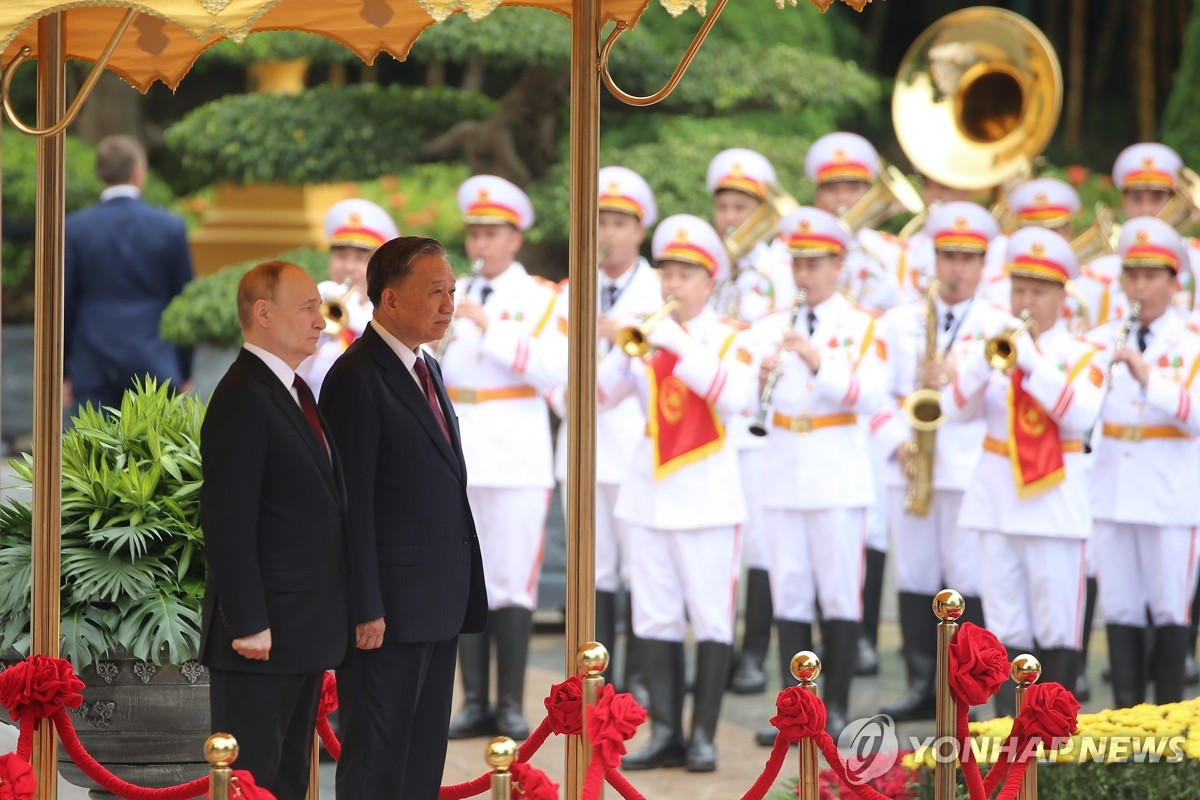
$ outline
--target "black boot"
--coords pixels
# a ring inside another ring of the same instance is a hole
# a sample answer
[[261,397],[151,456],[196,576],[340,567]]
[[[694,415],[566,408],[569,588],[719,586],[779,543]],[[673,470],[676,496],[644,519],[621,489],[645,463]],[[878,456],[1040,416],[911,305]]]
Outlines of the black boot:
[[626,591],[623,621],[625,630],[624,665],[620,673],[621,677],[621,684],[623,691],[632,694],[635,700],[645,708],[649,708],[649,692],[643,677],[642,664],[642,658],[640,654],[640,644],[642,640],[635,634],[632,621],[632,595]]
[[530,729],[523,712],[523,697],[528,651],[532,630],[532,613],[530,609],[511,606],[498,609],[492,612],[492,623],[497,644],[497,667],[498,685],[496,717],[496,724],[500,734],[519,741],[529,737]]
[[[616,593],[596,590],[595,595],[595,640],[606,647],[610,655],[610,661],[616,652]],[[610,669],[607,676],[608,682],[612,682],[614,671]]]
[[1145,662],[1142,656],[1145,644],[1145,629],[1139,626],[1107,625],[1108,646],[1110,657],[1110,670],[1114,699],[1114,708],[1128,708],[1145,702],[1146,690]]
[[[655,667],[642,675],[649,693],[648,711],[651,724],[651,740],[636,752],[622,758],[622,769],[637,770],[684,766],[686,758],[686,747],[683,734],[682,719],[684,692],[684,647],[682,642],[648,639],[640,639],[638,654]],[[722,686],[727,673],[721,675]]]
[[882,708],[880,712],[898,722],[931,719],[935,718],[936,704],[937,619],[932,615],[929,598],[922,594],[903,592],[898,595],[899,618],[903,641],[903,651],[907,672],[908,687],[899,700]]
[[[994,711],[997,717],[1012,717],[1015,713],[1015,698],[1016,684],[1009,676],[1001,685],[999,690],[993,698]],[[1011,662],[1016,659],[1019,655],[1032,652],[1032,648],[1017,648],[1006,645],[1007,657],[1011,667]]]
[[1197,650],[1198,630],[1200,630],[1200,581],[1198,581],[1191,608],[1187,650],[1185,664],[1185,685],[1193,685],[1200,684],[1200,671],[1197,666],[1196,654]]
[[1078,668],[1080,653],[1074,649],[1062,648],[1038,650],[1037,654],[1041,667],[1041,675],[1038,682],[1043,683],[1055,682],[1070,690],[1078,675]]
[[1079,670],[1075,681],[1073,694],[1080,703],[1088,702],[1091,698],[1090,683],[1087,673],[1089,646],[1093,626],[1097,596],[1097,584],[1095,578],[1087,578],[1083,626],[1079,659]]
[[879,663],[877,649],[879,619],[882,596],[882,588],[886,558],[886,552],[868,548],[865,552],[865,572],[862,590],[863,616],[861,631],[856,654],[855,675],[866,676],[879,674]]
[[1183,699],[1185,665],[1188,642],[1188,629],[1180,624],[1155,627],[1155,652],[1152,664],[1155,686],[1155,704],[1177,703]]
[[[812,651],[813,640],[811,623],[776,619],[775,625],[779,648],[778,653],[779,658],[781,687],[786,688],[797,684],[790,670],[791,660],[796,653],[806,650]],[[761,746],[770,747],[774,744],[778,731],[774,726],[767,726],[755,732],[755,742]]]
[[770,643],[773,612],[769,574],[765,569],[750,568],[747,572],[745,607],[743,616],[744,626],[742,646],[730,684],[730,690],[737,694],[755,694],[765,691],[765,675],[763,666]]
[[849,698],[860,626],[858,621],[829,619],[824,623],[825,640],[824,657],[821,676],[822,682],[821,694],[826,706],[827,718],[826,729],[835,742],[848,722]]
[[488,630],[481,633],[460,635],[458,644],[460,676],[465,696],[464,706],[449,724],[448,735],[449,739],[457,739],[495,736],[497,732],[495,717],[489,703],[490,646]]
[[686,770],[693,772],[711,772],[716,770],[716,751],[714,739],[732,653],[732,645],[711,641],[702,641],[697,644],[697,661],[693,695],[692,726],[686,754]]

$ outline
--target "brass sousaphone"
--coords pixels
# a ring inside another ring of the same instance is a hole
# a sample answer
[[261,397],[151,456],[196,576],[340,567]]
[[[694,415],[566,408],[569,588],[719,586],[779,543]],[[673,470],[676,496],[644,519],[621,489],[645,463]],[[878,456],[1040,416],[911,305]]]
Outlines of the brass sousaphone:
[[1024,17],[1002,9],[975,6],[949,14],[926,29],[910,47],[898,70],[892,100],[893,121],[900,146],[918,171],[946,185],[967,190],[979,190],[1000,186],[1024,173],[1031,173],[1034,159],[1044,150],[1057,125],[1062,103],[1062,72],[1056,53],[1043,33]]

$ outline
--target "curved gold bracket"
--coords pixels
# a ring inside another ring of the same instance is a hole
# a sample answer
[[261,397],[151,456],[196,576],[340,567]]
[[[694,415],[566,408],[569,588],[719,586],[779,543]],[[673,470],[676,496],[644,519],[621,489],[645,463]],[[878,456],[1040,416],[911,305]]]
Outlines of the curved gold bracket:
[[62,119],[47,128],[41,129],[30,126],[21,120],[12,106],[10,88],[12,80],[18,68],[32,57],[32,49],[24,46],[4,71],[0,89],[2,95],[4,115],[15,128],[25,134],[39,138],[52,136],[63,131],[75,120],[99,79],[117,45],[138,12],[130,8],[122,18],[109,42],[96,61],[74,100],[66,111]]
[[673,73],[663,88],[653,94],[645,96],[633,96],[618,87],[610,73],[608,64],[610,52],[617,39],[629,28],[628,21],[619,21],[602,46],[600,58],[600,69],[603,82],[612,94],[626,104],[636,106],[650,106],[663,100],[673,92],[689,67],[696,54],[724,9],[728,0],[718,0],[716,5],[708,15]]

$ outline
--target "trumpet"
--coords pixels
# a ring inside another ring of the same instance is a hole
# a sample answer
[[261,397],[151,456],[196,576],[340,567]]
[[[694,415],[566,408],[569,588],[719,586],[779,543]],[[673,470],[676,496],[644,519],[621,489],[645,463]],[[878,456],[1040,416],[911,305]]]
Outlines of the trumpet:
[[1036,326],[1030,311],[1026,308],[1019,317],[1022,321],[1019,327],[991,337],[985,344],[985,356],[990,366],[994,369],[999,370],[1006,374],[1010,373],[1016,363],[1017,353],[1017,341],[1024,333],[1032,328],[1036,331]]
[[[750,434],[761,437],[767,436],[766,419],[771,403],[775,387],[782,372],[782,359],[778,359],[776,363],[767,376],[760,399],[759,407],[755,420],[749,427]],[[794,330],[802,308],[806,302],[806,289],[799,287],[792,307],[787,330]],[[781,344],[777,359],[783,349]]]
[[[471,262],[469,275],[463,286],[465,296],[469,295],[474,282],[481,273],[485,262],[483,258],[476,258]],[[454,337],[454,330],[457,320],[453,320],[438,344],[435,353],[435,359],[440,363],[450,343]]]
[[340,285],[341,293],[335,296],[322,300],[319,311],[326,324],[324,332],[334,337],[339,337],[349,322],[349,311],[347,307],[347,300],[352,293],[356,291],[350,278],[346,278]]
[[651,348],[648,338],[650,332],[656,324],[681,308],[680,303],[673,297],[668,297],[665,303],[660,309],[650,314],[637,326],[628,326],[620,329],[615,333],[614,342],[629,358],[643,358],[650,352]]

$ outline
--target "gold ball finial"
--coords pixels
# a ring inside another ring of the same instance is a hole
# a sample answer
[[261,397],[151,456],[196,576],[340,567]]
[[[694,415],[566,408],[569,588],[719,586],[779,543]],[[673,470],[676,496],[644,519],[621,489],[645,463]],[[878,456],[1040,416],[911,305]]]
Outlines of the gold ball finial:
[[490,740],[487,744],[485,754],[486,761],[491,768],[498,770],[507,770],[517,759],[517,746],[513,739],[503,736],[499,736]]
[[1039,660],[1031,654],[1025,653],[1017,656],[1012,662],[1010,672],[1012,679],[1019,685],[1027,686],[1033,684],[1040,678],[1042,670]]
[[239,746],[235,737],[227,733],[218,732],[208,736],[204,746],[204,754],[207,761],[214,767],[228,766],[233,764],[237,759],[239,754]]
[[589,675],[601,674],[606,670],[609,663],[609,652],[605,646],[599,642],[591,641],[580,646],[576,655],[576,662],[579,669]]
[[820,675],[822,668],[821,660],[814,652],[806,650],[796,653],[792,658],[790,664],[790,671],[795,678],[802,683],[813,681]]
[[934,614],[942,621],[957,621],[965,611],[965,601],[960,593],[952,589],[943,589],[935,595],[932,605]]

